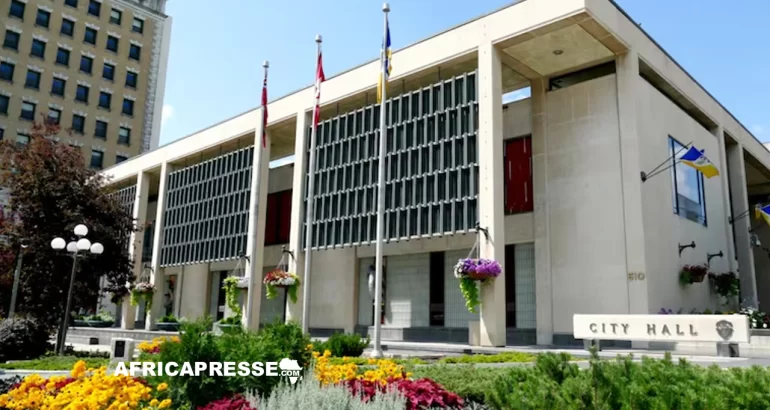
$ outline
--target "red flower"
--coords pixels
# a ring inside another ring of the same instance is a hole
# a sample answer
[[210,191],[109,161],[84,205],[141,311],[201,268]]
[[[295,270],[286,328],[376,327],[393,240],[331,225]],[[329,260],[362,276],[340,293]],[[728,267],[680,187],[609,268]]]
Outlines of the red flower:
[[248,402],[243,396],[236,394],[235,396],[223,398],[212,402],[204,406],[199,406],[196,410],[255,410]]

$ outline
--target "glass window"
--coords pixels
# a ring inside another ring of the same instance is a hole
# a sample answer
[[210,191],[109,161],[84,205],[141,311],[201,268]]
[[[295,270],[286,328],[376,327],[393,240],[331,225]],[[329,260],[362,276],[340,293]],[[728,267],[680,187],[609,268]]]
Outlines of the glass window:
[[63,18],[62,21],[60,32],[62,35],[66,35],[72,37],[74,34],[74,22],[71,20]]
[[65,91],[66,81],[62,79],[54,77],[52,83],[51,94],[53,95],[62,96],[63,98]]
[[4,42],[2,47],[18,51],[18,48],[20,36],[19,33],[10,30],[6,30]]
[[122,12],[118,10],[113,8],[111,11],[110,16],[110,23],[118,25],[120,25],[122,20]]
[[28,70],[25,83],[25,88],[39,89],[40,83],[41,73],[33,70]]
[[111,64],[105,63],[104,62],[103,71],[103,78],[112,81],[114,80],[115,66]]
[[109,110],[111,107],[111,99],[112,95],[110,93],[104,92],[100,92],[99,101],[99,107],[104,108]]
[[0,128],[0,140],[3,140],[4,138],[4,131],[6,131],[2,128]]
[[33,120],[35,115],[36,105],[36,104],[28,102],[23,102],[22,105],[20,118],[28,120]]
[[88,14],[99,17],[100,16],[101,4],[100,2],[94,0],[90,0],[88,10]]
[[38,8],[35,25],[43,27],[48,28],[50,23],[50,12],[40,9],[39,10]]
[[85,117],[84,117],[80,115],[73,115],[72,126],[73,131],[77,132],[81,134],[85,131],[84,130]]
[[134,110],[134,101],[124,98],[122,108],[122,113],[126,115],[133,116]]
[[46,43],[42,41],[35,39],[32,42],[32,44],[30,53],[33,57],[34,56],[42,58],[45,58],[45,55]]
[[24,19],[25,4],[20,1],[16,0],[12,0],[9,12],[9,16],[18,17],[16,18]]
[[75,100],[81,102],[88,103],[89,98],[90,88],[86,86],[82,85],[77,85]]
[[116,162],[114,163],[118,164],[127,160],[128,158],[126,156],[120,155],[116,155]]
[[126,145],[130,145],[130,141],[131,131],[130,129],[124,127],[120,127],[119,129],[118,138],[118,143],[121,144]]
[[97,120],[95,124],[95,128],[94,135],[97,138],[106,139],[107,133],[108,124],[106,122]]
[[82,56],[81,59],[80,67],[80,71],[86,73],[91,74],[92,72],[93,59],[89,57],[85,56]]
[[9,98],[8,96],[0,95],[0,114],[6,114],[8,113],[9,103]]
[[130,46],[129,57],[130,58],[135,60],[139,60],[141,56],[141,47],[137,45],[133,44]]
[[132,27],[132,31],[138,33],[143,33],[144,23],[144,21],[135,17],[133,20]]
[[103,156],[104,156],[103,152],[99,151],[93,150],[91,154],[90,165],[91,168],[97,169],[101,169],[103,166]]
[[48,118],[49,122],[59,125],[61,116],[61,111],[56,109],[50,109],[48,114]]
[[77,8],[78,4],[78,0],[66,0],[64,1],[65,5],[72,7]]
[[108,36],[107,41],[106,49],[110,51],[116,52],[118,51],[118,47],[119,41],[117,37],[112,36]]
[[28,135],[24,134],[18,134],[16,140],[17,143],[22,144],[28,144],[30,140],[30,138]]
[[94,28],[86,27],[83,41],[86,43],[94,45],[96,44],[97,32]]
[[70,51],[66,49],[62,48],[58,48],[57,53],[56,59],[56,63],[61,65],[68,66],[69,64],[70,55]]
[[13,76],[15,69],[15,65],[10,63],[4,62],[0,62],[0,79],[9,81],[13,81]]
[[126,77],[126,84],[124,84],[128,87],[135,88],[137,87],[138,78],[138,74],[133,72],[128,71]]
[[686,153],[689,147],[686,147],[670,136],[669,141],[670,154],[672,158],[672,172],[671,172],[673,192],[673,211],[681,217],[706,225],[707,223],[703,175],[697,170],[687,165],[678,162],[680,157]]

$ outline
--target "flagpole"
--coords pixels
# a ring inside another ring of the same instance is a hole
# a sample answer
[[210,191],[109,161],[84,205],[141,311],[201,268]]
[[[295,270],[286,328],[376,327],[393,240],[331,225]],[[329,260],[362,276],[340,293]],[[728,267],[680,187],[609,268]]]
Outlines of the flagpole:
[[[320,105],[319,96],[321,83],[318,78],[318,67],[316,67],[315,90],[313,109],[313,114],[310,142],[309,164],[308,166],[309,174],[307,191],[306,222],[305,245],[304,278],[302,300],[302,329],[303,333],[309,333],[310,282],[313,228],[314,206],[314,198],[316,147],[317,125],[315,118],[317,109],[320,109]],[[317,44],[317,57],[321,52],[322,39],[321,35],[317,35],[315,40]],[[301,172],[301,170],[295,170],[295,172]]]
[[[259,187],[260,175],[261,174],[262,150],[265,145],[265,139],[267,123],[267,116],[264,114],[267,109],[267,102],[264,95],[269,66],[269,63],[266,59],[263,63],[264,70],[263,91],[263,95],[261,103],[262,115],[261,119],[262,125],[261,135],[255,135],[255,139],[261,140],[261,142],[257,142],[254,147],[255,151],[255,155],[252,168],[252,179],[256,179],[251,186],[252,191]],[[254,253],[250,252],[251,260],[249,260],[248,285],[246,307],[246,321],[243,325],[244,329],[248,329],[251,323],[254,294],[253,294],[255,278],[258,273],[253,269]],[[257,193],[251,197],[256,204],[253,219],[250,223],[254,226],[258,225],[256,221],[260,206],[266,205],[259,203],[259,194]]]
[[388,27],[388,14],[390,10],[388,3],[384,3],[382,8],[384,15],[383,38],[383,44],[381,58],[381,72],[382,80],[380,85],[381,89],[380,114],[380,123],[378,169],[378,196],[376,244],[375,273],[374,317],[374,345],[370,357],[377,358],[382,357],[381,338],[382,296],[383,262],[383,248],[385,217],[385,167],[387,142],[386,123],[386,97],[387,71],[386,62]]

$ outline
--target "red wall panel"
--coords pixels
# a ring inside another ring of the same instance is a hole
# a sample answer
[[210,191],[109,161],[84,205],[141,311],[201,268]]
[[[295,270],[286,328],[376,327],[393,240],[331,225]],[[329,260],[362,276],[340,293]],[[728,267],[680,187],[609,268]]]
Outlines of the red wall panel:
[[504,153],[505,158],[504,163],[505,193],[505,209],[508,214],[514,213],[529,212],[533,211],[533,199],[531,163],[531,137],[524,137],[506,141]]

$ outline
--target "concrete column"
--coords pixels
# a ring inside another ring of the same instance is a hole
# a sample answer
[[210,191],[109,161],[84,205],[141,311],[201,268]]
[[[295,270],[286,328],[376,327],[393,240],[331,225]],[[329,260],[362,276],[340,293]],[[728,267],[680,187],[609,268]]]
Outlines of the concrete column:
[[146,314],[145,330],[153,330],[158,319],[162,317],[162,310],[163,294],[165,291],[165,278],[160,266],[160,259],[163,231],[165,211],[167,200],[167,188],[168,176],[173,166],[164,161],[161,166],[159,184],[158,197],[153,236],[153,252],[151,260],[151,283],[156,287],[156,291],[153,297],[151,310]]
[[289,260],[289,270],[301,278],[301,284],[297,292],[297,303],[293,304],[287,299],[286,314],[286,320],[299,323],[302,319],[302,286],[304,286],[304,252],[302,247],[304,232],[304,197],[306,176],[305,172],[307,156],[306,148],[307,142],[308,113],[303,110],[297,113],[295,140],[295,155],[293,169],[293,176],[289,248],[294,254],[295,258]]
[[481,227],[488,229],[489,238],[480,233],[479,240],[480,257],[497,260],[503,268],[503,272],[496,280],[481,284],[480,295],[481,299],[480,320],[480,342],[482,346],[506,346],[506,325],[505,282],[506,278],[505,263],[505,233],[504,229],[503,160],[502,150],[503,146],[502,71],[502,66],[498,51],[491,42],[484,42],[478,49],[479,143],[479,222]]
[[[631,50],[617,58],[617,81],[620,152],[623,194],[626,263],[627,275],[638,274],[642,273],[646,278],[645,241],[642,198],[641,166],[639,156],[640,144],[637,129],[637,113],[638,109],[636,101],[637,90],[640,82],[639,74],[638,55],[635,50]],[[631,280],[627,278],[629,309],[628,314],[649,314],[647,280]]]
[[[712,131],[717,138],[719,149],[719,162],[718,166],[723,190],[723,204],[726,214],[730,217],[731,203],[732,201],[730,196],[729,173],[724,133],[723,126],[718,126]],[[727,217],[725,220],[725,229],[727,244],[727,248],[724,255],[727,259],[729,271],[735,272],[738,268],[736,260],[735,247],[732,232],[732,225]],[[747,217],[753,218],[753,212]]]
[[[741,302],[747,306],[757,307],[758,302],[753,252],[749,232],[753,217],[753,213],[747,217],[741,218],[733,222],[738,261],[738,271],[740,278],[740,293]],[[726,148],[726,152],[732,205],[736,215],[749,210],[745,169],[744,152],[742,145],[735,144]]]
[[262,286],[262,274],[264,259],[265,222],[268,188],[268,179],[270,156],[270,141],[269,134],[266,138],[266,147],[262,143],[262,108],[256,111],[258,120],[255,128],[254,155],[251,176],[251,186],[249,206],[249,220],[246,250],[245,276],[250,278],[251,288],[246,297],[245,305],[248,306],[248,299],[251,299],[251,316],[250,323],[247,323],[248,307],[243,310],[243,323],[250,329],[258,329],[259,323]]
[[[132,215],[136,227],[141,230],[135,232],[130,235],[129,244],[129,256],[133,263],[133,278],[135,280],[141,276],[142,270],[144,227],[146,221],[146,217],[150,179],[148,174],[144,172],[140,172],[137,176],[136,193],[133,206]],[[121,325],[122,329],[134,329],[135,325],[136,307],[130,305],[129,296],[126,296],[121,305]]]
[[552,282],[550,256],[550,221],[548,205],[547,148],[547,106],[546,102],[547,88],[547,79],[542,78],[531,81],[532,123],[532,162],[533,184],[533,212],[535,245],[536,291],[536,329],[538,345],[551,345],[553,341],[553,319]]

